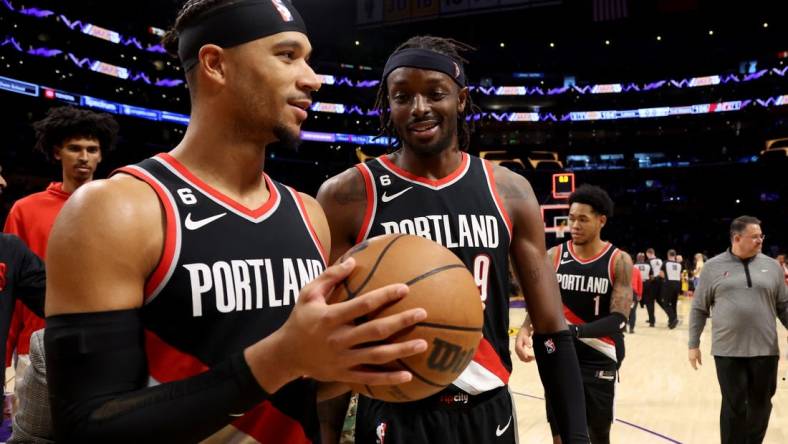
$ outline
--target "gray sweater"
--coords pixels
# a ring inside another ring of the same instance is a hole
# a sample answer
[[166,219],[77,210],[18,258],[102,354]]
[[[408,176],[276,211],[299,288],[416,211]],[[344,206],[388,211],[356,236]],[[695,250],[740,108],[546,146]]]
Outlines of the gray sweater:
[[701,334],[707,319],[713,310],[711,354],[715,356],[740,357],[773,356],[779,355],[776,326],[776,317],[788,328],[788,291],[778,262],[761,253],[746,262],[727,251],[709,260],[703,267],[699,284],[695,292],[690,314],[689,337],[689,348],[698,348]]

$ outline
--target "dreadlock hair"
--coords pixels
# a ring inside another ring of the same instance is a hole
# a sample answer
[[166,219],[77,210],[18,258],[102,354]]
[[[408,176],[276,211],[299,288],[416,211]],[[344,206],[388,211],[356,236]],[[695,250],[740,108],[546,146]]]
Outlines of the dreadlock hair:
[[[411,38],[397,48],[394,53],[410,48],[427,49],[450,57],[464,71],[464,66],[469,62],[460,54],[469,51],[476,51],[475,47],[469,45],[451,38],[428,36],[416,36]],[[374,108],[379,113],[380,123],[378,137],[387,136],[389,141],[388,146],[390,151],[400,146],[402,140],[398,138],[390,117],[390,105],[388,94],[387,82],[384,78],[379,87]],[[461,151],[467,151],[470,144],[470,136],[476,128],[476,123],[467,117],[480,112],[480,108],[474,104],[469,93],[465,109],[457,116],[458,140]]]
[[[191,25],[201,16],[207,12],[228,4],[236,3],[240,0],[186,0],[178,13],[174,24],[165,34],[162,38],[162,44],[166,51],[173,57],[178,58],[179,34],[186,28]],[[190,92],[193,90],[194,84],[193,70],[185,73]]]
[[50,108],[43,119],[32,124],[36,138],[35,150],[41,152],[51,161],[55,147],[70,139],[83,137],[98,140],[101,150],[106,153],[113,150],[119,128],[118,124],[113,117],[105,113],[100,113],[69,107]]

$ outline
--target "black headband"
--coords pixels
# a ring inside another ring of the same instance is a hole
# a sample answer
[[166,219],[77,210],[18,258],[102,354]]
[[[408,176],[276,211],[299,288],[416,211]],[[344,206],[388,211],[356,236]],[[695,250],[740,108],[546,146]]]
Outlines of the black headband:
[[208,12],[196,18],[195,22],[179,33],[178,54],[185,72],[189,70],[198,63],[198,54],[201,47],[206,44],[215,44],[225,49],[271,35],[283,32],[292,31],[306,34],[306,27],[301,17],[288,0],[241,0]]
[[391,55],[385,65],[383,75],[384,82],[389,74],[396,69],[400,67],[410,67],[441,72],[449,76],[461,87],[466,87],[466,82],[465,75],[462,68],[458,63],[448,56],[431,50],[418,48],[408,48],[399,51]]

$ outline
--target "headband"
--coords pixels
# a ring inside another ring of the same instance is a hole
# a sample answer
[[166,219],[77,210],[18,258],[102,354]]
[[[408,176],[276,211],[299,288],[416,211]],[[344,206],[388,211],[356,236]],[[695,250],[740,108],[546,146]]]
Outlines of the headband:
[[385,65],[383,75],[384,82],[389,74],[396,69],[400,67],[410,67],[441,72],[452,78],[461,88],[466,86],[466,81],[464,72],[460,65],[450,57],[440,53],[431,50],[418,48],[408,48],[399,51],[391,55]]
[[178,54],[185,72],[189,70],[198,63],[198,54],[201,47],[206,44],[215,44],[225,49],[278,33],[292,31],[306,34],[306,27],[301,17],[288,0],[241,0],[218,8],[197,17],[194,23],[186,27],[178,36]]

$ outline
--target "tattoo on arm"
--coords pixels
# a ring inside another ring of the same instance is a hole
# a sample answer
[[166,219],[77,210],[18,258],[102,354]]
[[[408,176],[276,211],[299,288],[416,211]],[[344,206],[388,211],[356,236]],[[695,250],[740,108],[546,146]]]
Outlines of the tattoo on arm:
[[611,300],[611,312],[617,312],[628,318],[632,301],[632,293],[631,282],[633,265],[631,259],[627,253],[621,252],[616,260],[614,267],[615,273],[615,280]]
[[510,174],[515,174],[508,171],[500,171],[496,168],[495,180],[496,184],[496,188],[501,198],[505,200],[513,199],[514,200],[521,200],[528,199],[530,195],[527,187],[522,186],[515,182],[512,177],[506,177]]
[[348,180],[345,180],[338,186],[338,190],[334,194],[334,198],[336,202],[342,205],[345,205],[361,201],[366,201],[366,190],[363,181],[360,177],[353,177]]

